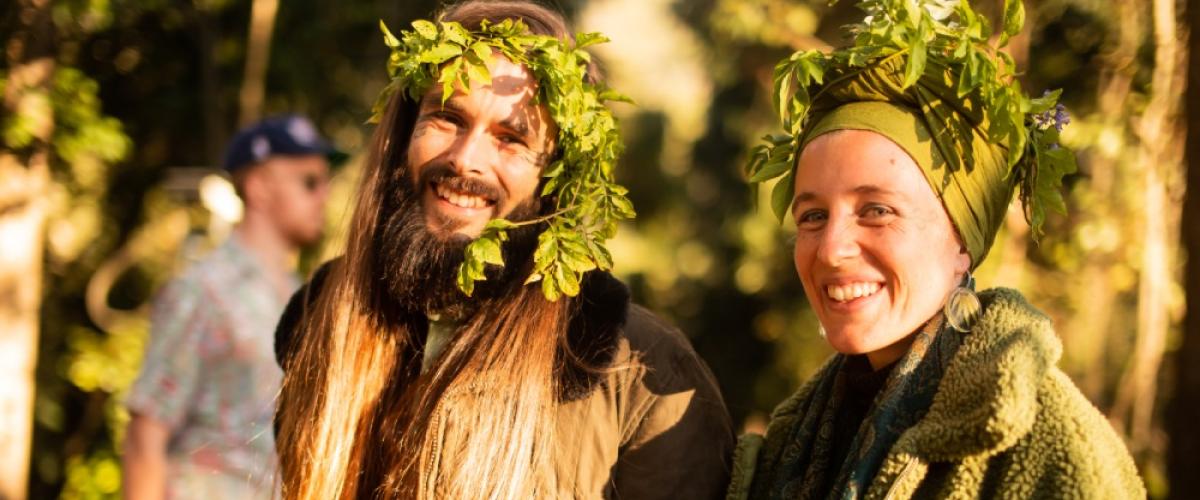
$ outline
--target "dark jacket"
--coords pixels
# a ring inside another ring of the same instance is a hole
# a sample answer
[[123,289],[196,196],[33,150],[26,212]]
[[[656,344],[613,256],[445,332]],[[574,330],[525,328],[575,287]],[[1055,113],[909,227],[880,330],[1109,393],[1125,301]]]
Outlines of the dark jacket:
[[[624,498],[639,499],[672,498],[704,499],[722,497],[728,482],[734,434],[714,377],[681,333],[645,309],[631,303],[627,287],[607,273],[590,272],[583,281],[579,311],[570,322],[567,339],[574,353],[599,366],[623,367],[600,374],[577,374],[569,377],[567,393],[560,398],[557,420],[558,442],[553,460],[562,498]],[[276,333],[276,353],[282,367],[294,341],[291,336],[300,317],[306,289],[299,290],[288,305]],[[326,265],[315,275],[311,286],[315,289],[322,287]],[[436,483],[437,470],[422,470],[429,483]],[[437,416],[442,421],[454,418],[449,414]]]

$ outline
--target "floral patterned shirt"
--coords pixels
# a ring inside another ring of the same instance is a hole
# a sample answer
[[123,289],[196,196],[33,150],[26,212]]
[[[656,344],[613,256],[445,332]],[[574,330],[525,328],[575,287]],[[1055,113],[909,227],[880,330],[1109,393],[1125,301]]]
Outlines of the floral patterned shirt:
[[[273,356],[273,331],[287,300],[268,280],[255,256],[233,236],[166,286],[154,300],[149,341],[140,375],[132,387],[127,403],[130,410],[163,422],[172,430],[167,450],[171,471],[168,481],[168,498],[272,498],[276,460],[272,428],[274,402],[283,376]],[[301,282],[294,276],[289,276],[294,290]]]

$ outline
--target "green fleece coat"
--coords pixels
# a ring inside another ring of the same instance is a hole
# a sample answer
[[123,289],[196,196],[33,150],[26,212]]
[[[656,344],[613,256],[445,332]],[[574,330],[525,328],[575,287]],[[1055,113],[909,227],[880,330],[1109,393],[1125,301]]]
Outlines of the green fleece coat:
[[[890,451],[864,497],[870,499],[942,498],[1107,498],[1120,499],[1143,498],[1147,495],[1131,457],[1109,423],[1056,365],[1061,353],[1061,343],[1053,331],[1050,320],[1014,290],[996,289],[980,293],[985,311],[947,367],[926,417],[903,433]],[[753,434],[740,438],[728,500],[757,498],[755,483],[776,481],[772,465],[777,463],[786,445],[771,437],[789,435],[781,422],[799,420],[788,418],[813,391],[814,379],[775,410],[765,438]],[[822,369],[817,377],[834,375],[832,370]]]

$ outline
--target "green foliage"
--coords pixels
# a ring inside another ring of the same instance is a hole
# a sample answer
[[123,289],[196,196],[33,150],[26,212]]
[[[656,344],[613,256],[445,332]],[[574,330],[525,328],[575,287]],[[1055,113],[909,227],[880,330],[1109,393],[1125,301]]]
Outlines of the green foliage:
[[539,236],[534,268],[526,283],[540,282],[547,300],[577,295],[582,274],[594,269],[610,270],[613,262],[604,242],[616,235],[618,222],[636,216],[626,190],[614,182],[613,170],[622,148],[616,120],[607,106],[608,101],[631,102],[628,98],[604,86],[590,83],[586,72],[592,57],[583,49],[608,40],[597,33],[579,33],[572,43],[552,37],[531,34],[520,20],[507,20],[493,24],[485,21],[478,32],[469,31],[457,23],[418,20],[398,37],[380,23],[385,43],[392,51],[387,66],[391,82],[380,95],[374,107],[372,121],[377,123],[387,102],[395,92],[403,92],[417,102],[431,89],[440,86],[443,103],[457,90],[469,91],[471,83],[490,84],[488,65],[495,53],[527,68],[538,82],[538,102],[544,104],[559,130],[555,160],[544,169],[541,195],[556,204],[552,215],[529,221],[493,220],[467,248],[456,281],[462,291],[471,296],[476,281],[484,280],[487,265],[504,266],[501,244],[507,240],[507,231],[520,225],[546,224]]
[[773,101],[785,134],[764,136],[763,143],[753,149],[746,171],[752,185],[783,176],[772,196],[772,209],[782,219],[791,200],[791,175],[811,104],[826,84],[824,76],[832,68],[866,68],[901,56],[905,61],[903,89],[918,83],[931,59],[948,68],[957,79],[957,95],[977,94],[987,124],[990,141],[1008,145],[1008,165],[1021,187],[1020,194],[1035,236],[1041,235],[1047,208],[1066,213],[1059,189],[1063,175],[1076,171],[1074,155],[1058,146],[1058,131],[1065,122],[1056,118],[1055,131],[1048,131],[1050,122],[1035,123],[1035,118],[1056,107],[1058,91],[1033,100],[1024,94],[1015,78],[1015,66],[1010,56],[1001,50],[1012,36],[1020,32],[1024,22],[1024,9],[1020,0],[1006,0],[1002,35],[992,44],[990,22],[971,8],[967,0],[862,0],[858,6],[868,14],[862,22],[849,27],[854,36],[855,45],[828,53],[813,50],[796,52],[775,67]]

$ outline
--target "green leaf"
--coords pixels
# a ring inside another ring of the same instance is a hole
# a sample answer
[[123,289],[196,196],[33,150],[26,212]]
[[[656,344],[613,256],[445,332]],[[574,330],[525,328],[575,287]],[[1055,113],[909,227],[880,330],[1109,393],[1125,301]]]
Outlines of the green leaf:
[[772,208],[775,214],[780,221],[784,220],[790,207],[792,201],[794,186],[794,171],[789,171],[786,175],[779,180],[772,192]]
[[438,30],[436,25],[429,21],[425,20],[417,20],[411,23],[417,34],[423,39],[432,41],[438,39]]
[[549,277],[541,280],[542,290],[544,295],[548,301],[554,302],[560,297],[562,293],[557,282],[553,277]]
[[471,50],[479,59],[485,65],[491,62],[493,51],[492,47],[484,42],[480,41],[472,44],[470,48]]
[[824,63],[824,54],[814,50],[806,53],[799,61],[805,76],[801,80],[805,85],[812,84],[822,84],[825,72]]
[[576,44],[575,46],[578,50],[589,46],[610,41],[607,37],[599,33],[592,32],[594,33],[577,33],[575,39]]
[[486,233],[492,231],[500,231],[512,229],[518,227],[518,224],[506,219],[498,218],[489,221],[485,226],[483,231]]
[[787,158],[769,158],[760,170],[751,176],[747,181],[751,183],[759,183],[780,176],[790,169],[791,165]]
[[792,63],[786,61],[776,66],[774,79],[775,87],[775,92],[773,99],[777,115],[784,125],[785,129],[791,129],[791,116],[788,110],[789,103],[792,99],[795,92],[793,88]]
[[598,94],[598,99],[603,101],[620,102],[631,104],[636,104],[633,99],[623,94],[610,89],[605,89]]
[[475,280],[470,273],[466,262],[459,265],[457,276],[457,286],[463,293],[469,297],[472,296],[474,287]]
[[469,44],[467,40],[470,36],[469,32],[457,22],[442,23],[444,35],[446,40],[461,47],[465,47]]
[[384,41],[386,45],[390,48],[398,48],[401,44],[400,40],[395,37],[390,31],[384,22],[381,19],[379,22],[379,26],[384,36]]
[[629,219],[636,217],[636,213],[630,200],[623,196],[614,196],[610,199],[612,204],[617,210],[617,214],[620,218]]
[[565,270],[563,266],[559,265],[554,267],[554,280],[557,287],[564,295],[573,297],[579,294],[580,288],[580,282],[578,273]]
[[552,229],[548,229],[539,235],[538,244],[534,254],[535,268],[541,270],[547,269],[557,258],[558,252],[558,240]]
[[902,87],[906,89],[910,87],[918,81],[924,72],[927,58],[926,39],[929,33],[930,26],[928,22],[922,22],[916,33],[909,41],[909,53],[906,66],[905,77]]
[[604,246],[589,238],[587,242],[588,247],[591,252],[592,259],[600,270],[610,270],[613,266],[613,260],[611,254]]
[[1024,24],[1025,18],[1025,14],[1023,4],[1021,0],[1005,0],[1004,17],[1004,28],[999,43],[1001,47],[1005,46],[1010,38],[1020,33]]
[[472,246],[477,246],[479,259],[485,263],[503,266],[504,263],[499,241],[497,239],[482,237],[471,243]]
[[481,64],[467,64],[467,72],[469,77],[472,82],[475,82],[481,85],[490,85],[492,81],[487,67]]
[[456,45],[449,43],[442,43],[419,55],[416,59],[418,62],[425,63],[440,64],[450,59],[458,56],[462,54],[462,48]]
[[1062,92],[1062,89],[1056,89],[1041,97],[1030,99],[1028,113],[1035,114],[1044,112],[1054,108]]

